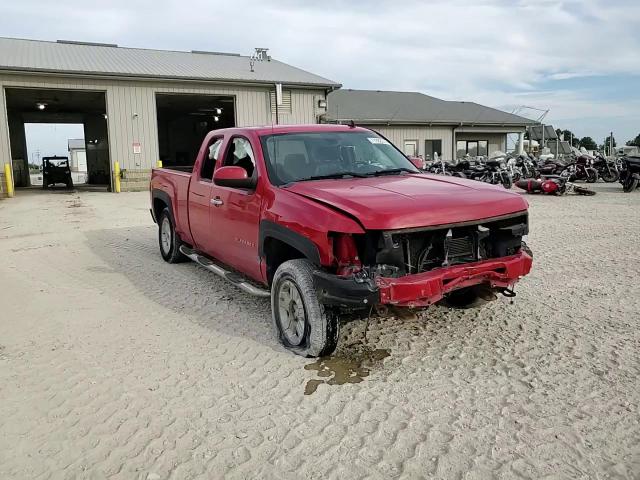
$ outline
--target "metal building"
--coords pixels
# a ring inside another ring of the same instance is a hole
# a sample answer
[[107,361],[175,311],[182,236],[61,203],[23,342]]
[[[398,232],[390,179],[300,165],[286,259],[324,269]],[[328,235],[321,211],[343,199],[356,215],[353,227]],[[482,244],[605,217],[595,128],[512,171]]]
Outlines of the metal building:
[[[6,194],[3,165],[10,163],[16,187],[29,186],[28,159],[24,123],[82,123],[84,127],[89,183],[109,187],[113,181],[113,166],[117,160],[122,170],[122,190],[147,189],[150,169],[161,159],[166,165],[186,165],[192,162],[201,140],[209,130],[216,128],[277,123],[316,123],[326,111],[326,97],[329,92],[340,87],[338,83],[278,61],[268,56],[265,49],[257,49],[254,56],[215,52],[195,51],[190,52],[124,48],[116,45],[61,41],[53,42],[0,38],[0,186],[0,196]],[[276,103],[276,92],[280,88],[282,92]]]
[[344,123],[352,120],[360,125],[370,127],[378,131],[408,155],[433,158],[435,152],[447,161],[466,156],[489,155],[495,151],[505,151],[507,147],[507,134],[518,134],[518,145],[523,145],[522,138],[526,128],[539,122],[471,102],[446,101],[417,92],[405,92],[341,89],[328,94],[328,111],[323,117],[323,121],[331,123]]

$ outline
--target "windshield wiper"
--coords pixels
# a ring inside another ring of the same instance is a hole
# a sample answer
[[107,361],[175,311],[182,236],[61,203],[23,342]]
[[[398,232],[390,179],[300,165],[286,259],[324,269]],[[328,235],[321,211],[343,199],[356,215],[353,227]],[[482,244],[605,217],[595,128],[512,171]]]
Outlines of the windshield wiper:
[[318,175],[302,178],[295,181],[307,181],[327,179],[336,179],[348,177],[366,178],[368,175],[363,174],[354,172],[341,172],[337,173],[322,175]]
[[379,170],[368,173],[368,175],[377,176],[398,174],[403,172],[416,173],[415,171],[408,168],[402,167],[403,168],[398,168],[383,170]]

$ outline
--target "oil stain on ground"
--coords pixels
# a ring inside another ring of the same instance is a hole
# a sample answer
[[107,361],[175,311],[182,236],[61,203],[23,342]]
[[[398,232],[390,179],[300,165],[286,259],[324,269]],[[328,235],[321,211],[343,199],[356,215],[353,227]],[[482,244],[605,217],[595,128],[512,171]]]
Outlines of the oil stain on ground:
[[365,350],[358,352],[354,352],[346,356],[339,356],[323,357],[311,364],[305,365],[305,370],[317,370],[317,374],[320,379],[311,379],[306,383],[304,394],[309,396],[315,392],[320,384],[337,385],[342,385],[348,383],[359,383],[370,374],[371,370],[381,364],[384,358],[390,357],[390,350],[386,349],[377,349],[375,350]]

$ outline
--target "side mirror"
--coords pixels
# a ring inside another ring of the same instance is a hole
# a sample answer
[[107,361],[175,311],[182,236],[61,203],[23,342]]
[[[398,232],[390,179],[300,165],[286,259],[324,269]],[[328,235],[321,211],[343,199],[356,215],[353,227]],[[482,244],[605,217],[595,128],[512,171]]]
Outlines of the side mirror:
[[225,166],[217,169],[214,173],[213,180],[215,185],[236,188],[245,188],[250,189],[254,187],[254,180],[247,175],[247,172],[244,168],[236,166]]
[[411,156],[406,157],[408,158],[415,167],[421,170],[423,170],[425,165],[425,163],[423,159],[419,157]]

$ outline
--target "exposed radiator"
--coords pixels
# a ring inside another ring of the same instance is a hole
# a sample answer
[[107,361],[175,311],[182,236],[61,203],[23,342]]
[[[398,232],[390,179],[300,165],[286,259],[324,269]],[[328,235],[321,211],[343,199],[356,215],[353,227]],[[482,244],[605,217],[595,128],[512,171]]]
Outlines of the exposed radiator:
[[473,246],[473,239],[470,237],[463,237],[459,238],[452,238],[448,244],[449,248],[448,253],[449,258],[467,257],[472,256],[474,251]]

